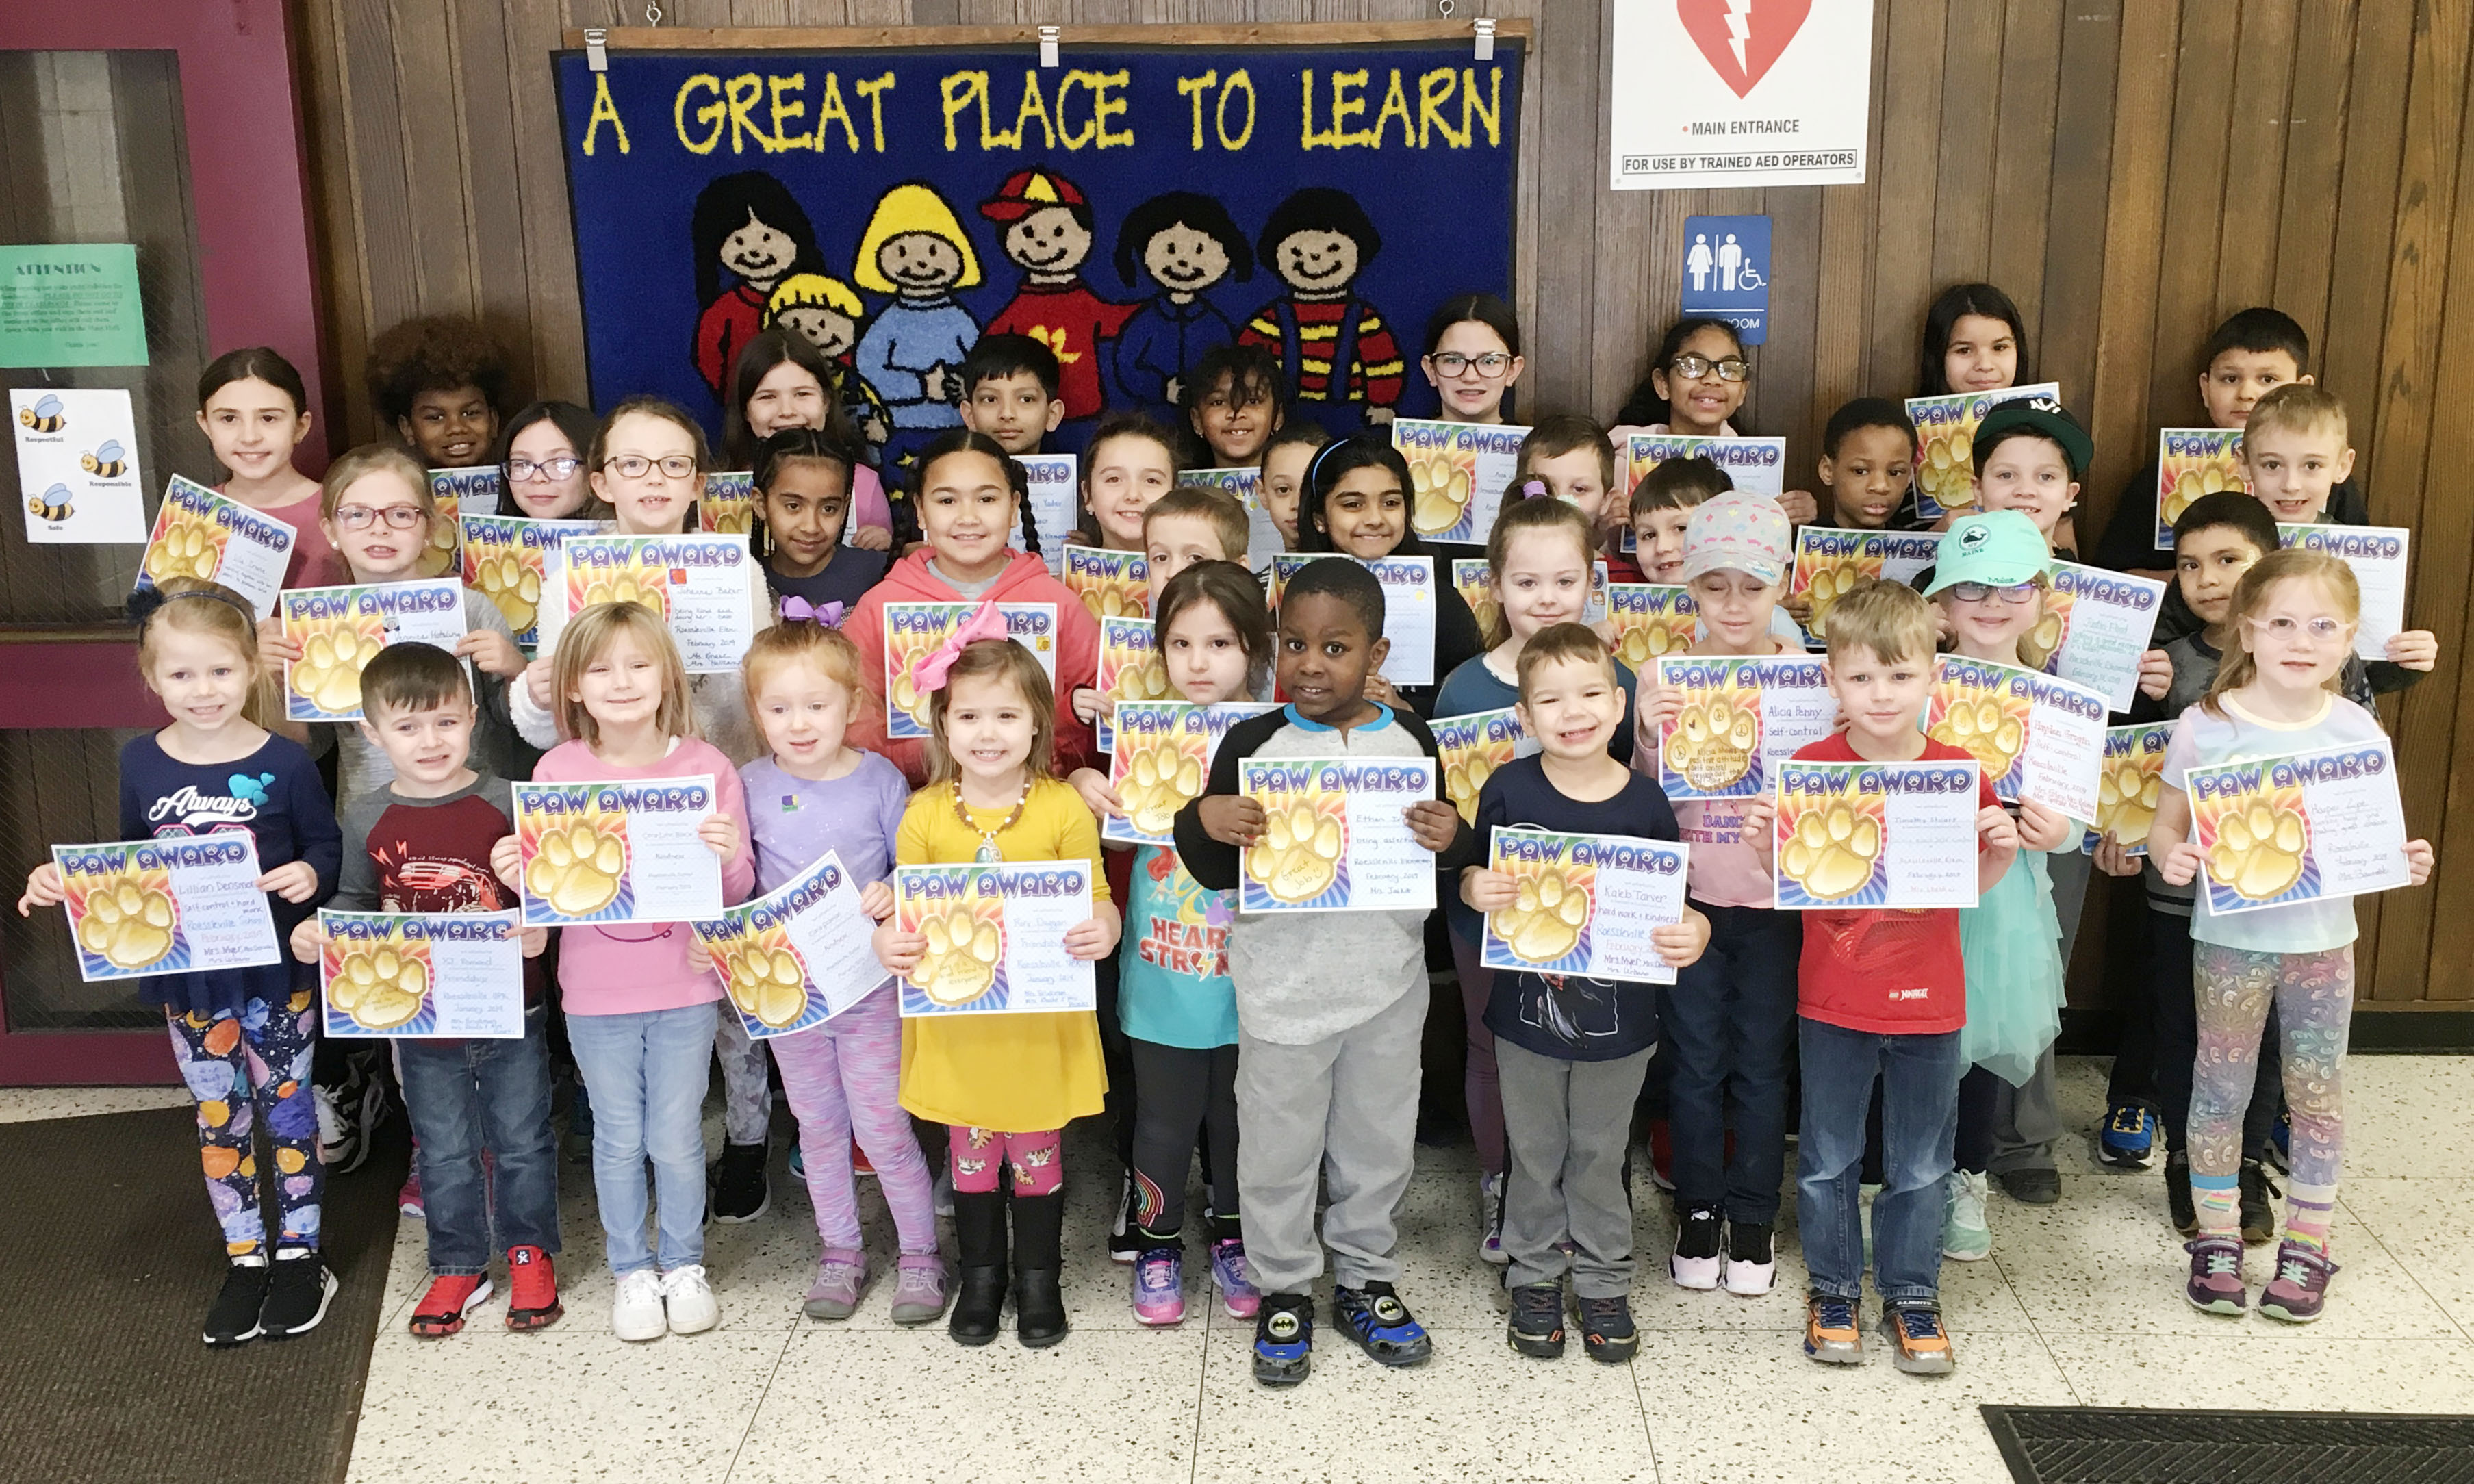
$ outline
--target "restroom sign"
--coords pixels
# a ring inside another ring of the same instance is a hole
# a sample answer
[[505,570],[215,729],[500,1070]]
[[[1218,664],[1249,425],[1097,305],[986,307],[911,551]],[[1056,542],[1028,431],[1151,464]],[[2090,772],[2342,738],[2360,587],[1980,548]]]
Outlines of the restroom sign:
[[1873,0],[1613,0],[1610,184],[1618,190],[1859,183],[1863,181],[1869,115]]
[[1763,344],[1770,293],[1771,218],[1766,215],[1687,216],[1683,236],[1681,316],[1717,318],[1734,327],[1743,344]]

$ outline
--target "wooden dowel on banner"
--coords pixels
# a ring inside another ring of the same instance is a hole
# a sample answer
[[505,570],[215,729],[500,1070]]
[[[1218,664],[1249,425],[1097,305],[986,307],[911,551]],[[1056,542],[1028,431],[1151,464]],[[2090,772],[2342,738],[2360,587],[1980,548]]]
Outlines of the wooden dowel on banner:
[[[907,47],[1037,45],[1041,28],[1033,25],[991,27],[860,27],[608,28],[603,34],[607,50],[645,52],[848,51]],[[1174,45],[1261,46],[1369,44],[1408,41],[1470,41],[1471,28],[1467,21],[1280,23],[1234,25],[1075,26],[1078,45]],[[1534,35],[1534,22],[1525,18],[1496,19],[1494,38],[1529,41]],[[570,29],[563,34],[563,46],[573,51],[586,45],[584,30]]]

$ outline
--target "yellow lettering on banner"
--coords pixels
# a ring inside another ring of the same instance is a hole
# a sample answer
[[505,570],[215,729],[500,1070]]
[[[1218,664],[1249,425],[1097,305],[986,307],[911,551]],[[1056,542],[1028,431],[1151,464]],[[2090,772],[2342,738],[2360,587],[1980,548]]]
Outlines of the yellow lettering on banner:
[[1441,134],[1449,147],[1462,150],[1468,146],[1469,138],[1467,129],[1454,133],[1443,109],[1453,93],[1459,75],[1455,69],[1443,66],[1421,75],[1419,85],[1419,115],[1418,144],[1420,149],[1427,147],[1430,131]]
[[1344,127],[1350,116],[1363,115],[1367,106],[1359,90],[1367,85],[1371,75],[1366,68],[1347,73],[1334,72],[1331,76],[1331,141],[1334,148],[1376,143],[1376,137],[1371,131],[1349,131]]
[[1099,148],[1130,147],[1135,144],[1135,134],[1130,128],[1112,133],[1107,126],[1111,116],[1123,116],[1128,111],[1128,102],[1115,91],[1127,87],[1130,80],[1130,69],[1120,69],[1112,73],[1092,75],[1095,99],[1096,142]]
[[1465,138],[1472,138],[1472,113],[1482,116],[1486,124],[1486,137],[1490,147],[1500,147],[1501,100],[1500,96],[1501,69],[1497,66],[1490,69],[1492,92],[1490,102],[1482,106],[1477,103],[1476,82],[1473,68],[1465,68],[1462,96],[1462,132]]
[[734,156],[743,153],[741,134],[749,135],[768,154],[776,152],[778,147],[772,137],[750,114],[763,96],[764,85],[755,73],[747,73],[731,78],[725,85],[731,133],[731,146]]
[[1056,148],[1056,129],[1049,114],[1035,69],[1025,69],[1024,89],[1013,129],[1010,134],[994,136],[1007,149],[1021,149],[1026,142],[1028,123],[1035,119],[1041,126],[1047,149]]
[[[882,95],[893,89],[896,81],[895,74],[889,70],[876,79],[855,81],[855,87],[861,96],[868,101],[871,109],[873,147],[876,154],[882,155],[886,152]],[[949,148],[951,131],[949,122]]]
[[1404,146],[1416,147],[1417,138],[1398,68],[1391,69],[1388,89],[1371,131],[1370,142],[1379,150],[1387,122],[1396,116],[1401,123]]
[[[1240,69],[1229,77],[1220,95],[1215,122],[1220,141],[1225,150],[1242,151],[1249,141],[1256,121],[1256,95],[1248,70]],[[1230,134],[1227,124],[1229,101],[1242,85],[1245,104],[1244,127],[1233,138]]]
[[[682,146],[696,155],[710,155],[716,149],[728,111],[721,99],[721,83],[718,77],[710,73],[692,75],[683,82],[674,101],[674,125]],[[714,101],[697,106],[693,116],[698,123],[711,126],[701,142],[690,136],[687,126],[689,98],[699,90],[713,95]]]
[[1203,148],[1203,91],[1215,86],[1218,81],[1218,74],[1215,68],[1198,77],[1181,77],[1176,84],[1178,92],[1190,98],[1192,109],[1192,125],[1191,149],[1198,152]]
[[845,133],[849,152],[856,154],[859,148],[854,122],[848,111],[839,87],[837,73],[827,72],[823,95],[818,106],[816,130],[812,142],[814,149],[820,152],[826,145],[830,127],[836,120],[839,121]]
[[989,148],[989,123],[987,109],[987,74],[982,71],[965,71],[945,76],[940,83],[944,122],[944,146],[950,153],[958,149],[956,117],[976,103],[980,116],[980,130],[982,148]]
[[621,155],[630,154],[630,143],[608,86],[607,73],[595,73],[595,90],[586,134],[582,147],[588,157],[594,156],[596,131],[605,118],[613,126]]
[[1318,134],[1314,126],[1316,76],[1313,67],[1301,68],[1302,102],[1300,150],[1310,151],[1318,146],[1336,149],[1340,147],[1336,127]]
[[1066,126],[1066,115],[1069,92],[1079,85],[1087,87],[1094,87],[1094,74],[1078,69],[1067,71],[1059,83],[1055,113],[1058,139],[1067,150],[1079,150],[1091,141],[1099,127],[1096,118],[1078,134]]
[[766,79],[770,104],[770,124],[775,149],[782,150],[809,146],[813,142],[806,133],[794,134],[787,133],[787,125],[807,111],[804,102],[795,100],[786,103],[783,95],[786,88],[794,94],[804,92],[805,77],[803,72],[788,76],[771,75]]

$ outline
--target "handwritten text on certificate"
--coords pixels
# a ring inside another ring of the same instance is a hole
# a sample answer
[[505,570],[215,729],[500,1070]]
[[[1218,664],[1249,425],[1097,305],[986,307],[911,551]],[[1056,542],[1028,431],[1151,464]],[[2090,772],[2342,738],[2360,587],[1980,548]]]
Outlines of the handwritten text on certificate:
[[1435,855],[1418,842],[1406,823],[1408,806],[1437,796],[1437,767],[1431,760],[1300,760],[1249,758],[1239,766],[1240,793],[1260,803],[1268,819],[1261,837],[1244,851],[1239,908],[1245,912],[1397,910],[1430,911],[1435,904]]
[[1685,909],[1687,845],[1618,836],[1561,834],[1537,830],[1498,828],[1492,832],[1490,868],[1515,878],[1514,904],[1487,914],[1482,944],[1482,962],[1491,969],[1672,985],[1677,976],[1652,942],[1652,930],[1680,922]]
[[2405,854],[2406,835],[2390,742],[2380,741],[2306,754],[2189,769],[2186,776],[2197,844],[2203,856],[2208,914],[2224,915],[2327,898],[2371,893],[2406,886],[2411,880]]
[[1779,767],[1775,884],[1777,907],[1797,910],[1972,908],[1977,901],[1976,816],[1979,794],[1978,766],[1973,762],[1893,763],[1787,763]]
[[1081,862],[1044,863],[897,866],[892,879],[898,928],[926,937],[926,951],[910,978],[901,982],[900,1010],[903,1017],[1092,1010],[1097,1003],[1093,964],[1066,952],[1066,932],[1092,915],[1090,867]]
[[514,784],[516,826],[522,864],[522,902],[526,925],[686,922],[716,917],[722,912],[721,862],[697,832],[716,807],[715,782],[710,775],[643,781]]

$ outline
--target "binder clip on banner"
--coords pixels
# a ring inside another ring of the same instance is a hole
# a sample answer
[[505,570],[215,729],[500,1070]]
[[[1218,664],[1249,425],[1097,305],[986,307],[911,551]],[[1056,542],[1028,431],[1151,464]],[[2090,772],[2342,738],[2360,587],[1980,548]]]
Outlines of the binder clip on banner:
[[1054,25],[1042,25],[1038,29],[1040,67],[1044,69],[1055,69],[1059,64],[1060,27]]

